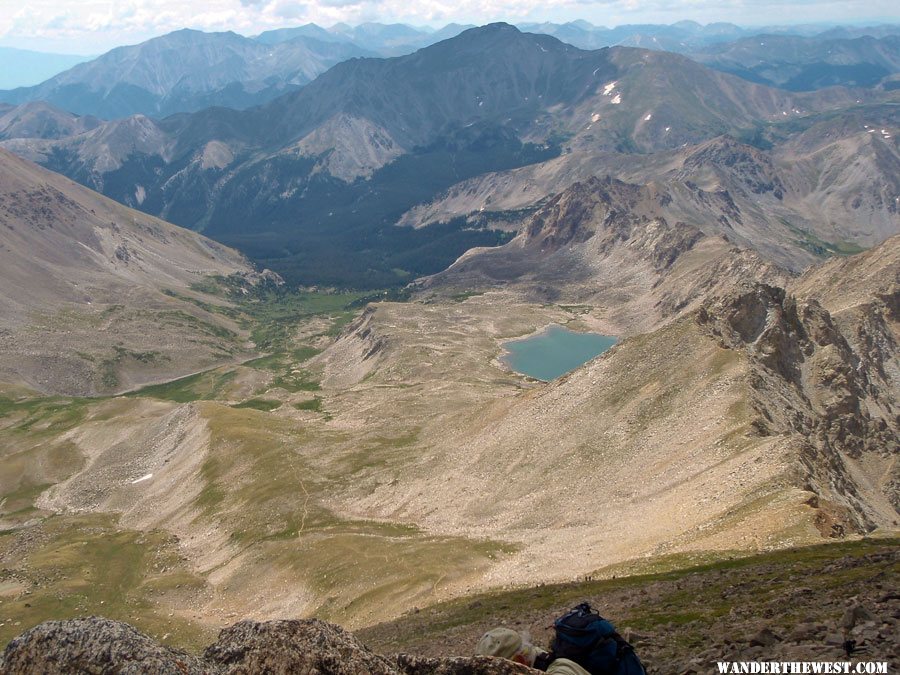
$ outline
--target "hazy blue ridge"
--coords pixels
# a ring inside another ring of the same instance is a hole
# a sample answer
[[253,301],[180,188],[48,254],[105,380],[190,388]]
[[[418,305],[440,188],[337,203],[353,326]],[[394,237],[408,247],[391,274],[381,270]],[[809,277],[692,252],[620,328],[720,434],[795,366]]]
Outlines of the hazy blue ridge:
[[96,58],[92,56],[57,54],[38,52],[5,47],[0,47],[0,89],[9,89],[36,85],[78,64]]

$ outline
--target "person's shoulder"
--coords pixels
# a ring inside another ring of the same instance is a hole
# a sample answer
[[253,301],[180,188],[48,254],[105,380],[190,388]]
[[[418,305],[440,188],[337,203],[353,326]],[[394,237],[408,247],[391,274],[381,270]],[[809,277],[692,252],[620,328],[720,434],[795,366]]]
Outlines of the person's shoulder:
[[581,666],[571,660],[563,658],[556,658],[549,666],[546,672],[550,675],[590,675],[590,673]]

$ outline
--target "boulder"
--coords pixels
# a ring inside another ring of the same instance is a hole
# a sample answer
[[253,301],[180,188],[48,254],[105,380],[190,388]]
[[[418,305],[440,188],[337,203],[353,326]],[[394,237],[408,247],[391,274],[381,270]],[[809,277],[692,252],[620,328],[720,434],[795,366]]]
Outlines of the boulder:
[[347,631],[335,625],[316,619],[300,620],[281,620],[264,622],[242,621],[222,630],[216,642],[204,651],[204,660],[219,672],[237,675],[263,672],[272,674],[375,675],[397,675],[398,671],[387,659],[372,652]]
[[25,674],[60,675],[80,672],[100,675],[157,673],[161,675],[191,675],[209,672],[209,668],[200,660],[184,652],[160,645],[128,624],[99,617],[91,617],[62,621],[47,621],[14,638],[6,647],[0,661],[0,674]]
[[772,647],[781,641],[781,637],[776,634],[769,628],[763,628],[750,639],[750,647]]
[[868,622],[874,621],[873,615],[862,604],[853,604],[845,610],[840,623],[842,628],[849,630],[853,629],[856,625]]

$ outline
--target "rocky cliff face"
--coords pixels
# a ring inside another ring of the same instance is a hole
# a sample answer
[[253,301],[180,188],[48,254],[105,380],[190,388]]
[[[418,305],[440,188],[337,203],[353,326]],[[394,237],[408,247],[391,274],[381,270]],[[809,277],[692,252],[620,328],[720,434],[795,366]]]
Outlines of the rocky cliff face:
[[[884,374],[897,366],[896,340],[879,313],[865,312],[855,325],[844,327],[851,331],[849,340],[828,311],[814,299],[798,299],[782,289],[766,285],[756,285],[711,301],[698,312],[696,319],[728,348],[742,351],[750,357],[752,404],[756,412],[755,429],[763,436],[789,434],[797,438],[799,463],[807,488],[833,504],[834,523],[826,517],[822,522],[827,535],[842,534],[845,526],[862,533],[896,517],[885,504],[899,505],[896,458],[900,452],[900,417],[896,414],[897,391],[884,381]],[[883,464],[892,478],[877,486],[862,478],[857,465],[874,462]],[[897,301],[893,294],[884,307]]]

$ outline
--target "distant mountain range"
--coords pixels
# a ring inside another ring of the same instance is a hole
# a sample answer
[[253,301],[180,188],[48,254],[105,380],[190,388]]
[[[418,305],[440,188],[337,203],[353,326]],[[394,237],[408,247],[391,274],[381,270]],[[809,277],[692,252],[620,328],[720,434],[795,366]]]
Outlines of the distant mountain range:
[[280,29],[264,32],[255,38],[264,44],[276,44],[303,36],[325,41],[350,43],[384,56],[393,56],[407,54],[415,50],[455,36],[475,26],[471,25],[449,24],[436,31],[419,29],[403,24],[383,24],[369,22],[354,27],[344,24],[337,24],[328,29],[312,24],[291,28]]
[[[898,231],[896,195],[900,193],[896,131],[897,92],[836,88],[796,94],[754,83],[704,67],[679,54],[620,47],[584,52],[547,35],[526,34],[507,24],[491,24],[402,57],[341,62],[298,91],[247,111],[212,108],[159,121],[139,116],[96,125],[85,119],[55,122],[55,128],[73,128],[71,136],[39,138],[0,127],[4,145],[117,200],[228,242],[295,282],[385,286],[441,270],[471,246],[504,243],[511,222],[576,180],[609,173],[628,181],[672,183],[669,215],[684,220],[710,211],[716,218],[697,218],[707,233],[720,232],[787,267],[798,269],[842,246],[869,246]],[[25,131],[45,126],[9,112],[4,117]],[[48,109],[36,109],[33,118],[52,116]],[[724,134],[732,139],[704,146]],[[429,227],[397,228],[397,222]]]
[[14,104],[41,100],[75,114],[88,114],[107,119],[120,118],[135,114],[146,114],[161,117],[178,112],[189,112],[212,106],[244,108],[263,103],[302,86],[336,63],[369,53],[353,45],[301,37],[274,45],[267,45],[233,33],[207,33],[185,29],[133,46],[117,48],[90,62],[80,64],[38,85],[0,93],[0,100]]
[[867,87],[878,85],[883,79],[900,71],[900,35],[892,35],[881,38],[867,36],[850,39],[827,39],[772,35],[758,35],[732,42],[716,44],[690,53],[691,58],[717,69],[732,73],[746,79],[794,91],[809,91],[837,85]]
[[[110,119],[136,114],[158,117],[215,106],[243,109],[259,105],[301,87],[332,66],[353,57],[400,56],[456,36],[473,26],[450,24],[436,31],[396,24],[366,23],[353,27],[341,23],[326,29],[314,24],[268,31],[250,39],[231,32],[215,33],[181,30],[133,46],[117,48],[98,58],[59,73],[38,85],[0,91],[0,101],[9,104],[43,101],[70,112]],[[900,26],[887,26],[821,31],[821,27],[776,27],[752,30],[729,24],[626,25],[610,29],[577,21],[568,23],[522,24],[524,32],[549,35],[580,49],[592,50],[610,46],[629,46],[682,53],[706,65],[752,81],[797,91],[813,90],[836,85],[892,88],[900,70]],[[8,73],[28,68],[31,56],[0,51],[0,64]]]
[[868,36],[877,38],[900,34],[900,26],[889,24],[864,27],[844,27],[825,29],[820,25],[809,25],[771,26],[747,28],[728,23],[714,23],[703,25],[693,21],[681,21],[670,25],[652,24],[621,25],[614,28],[593,25],[585,21],[574,21],[563,24],[549,23],[534,23],[520,24],[519,28],[524,31],[550,34],[566,42],[585,49],[609,46],[631,46],[687,53],[715,44],[734,41],[757,35],[793,36],[817,39],[849,39]]
[[737,75],[748,80],[794,91],[808,91],[836,85],[870,87],[878,85],[883,79],[900,72],[900,26],[847,29],[834,29],[822,32],[801,27],[772,27],[750,30],[730,24],[711,24],[704,26],[686,20],[669,26],[621,26],[614,29],[597,28],[583,22],[561,24],[525,24],[520,27],[529,32],[551,34],[565,42],[584,49],[595,49],[610,45],[629,46],[682,53],[708,66]]
[[[746,28],[728,23],[713,23],[704,25],[691,21],[681,21],[670,25],[660,24],[631,24],[610,28],[595,25],[583,20],[560,23],[550,22],[517,24],[518,28],[524,32],[552,35],[562,41],[583,49],[595,49],[611,46],[633,46],[686,53],[720,43],[734,41],[758,35],[796,36],[817,40],[853,39],[865,36],[877,38],[900,34],[898,25],[881,25],[866,27],[844,27],[825,29],[820,25],[771,26],[760,28]],[[301,36],[327,41],[346,41],[386,56],[401,55],[456,35],[475,26],[469,25],[449,24],[437,30],[418,28],[402,24],[365,23],[354,27],[342,23],[326,28],[310,23],[301,26],[268,31],[256,36],[257,40],[269,44],[274,44]]]
[[68,113],[42,101],[37,101],[15,106],[4,106],[0,103],[0,140],[11,139],[59,139],[74,136],[94,129],[101,125],[102,121],[92,116],[79,116]]

